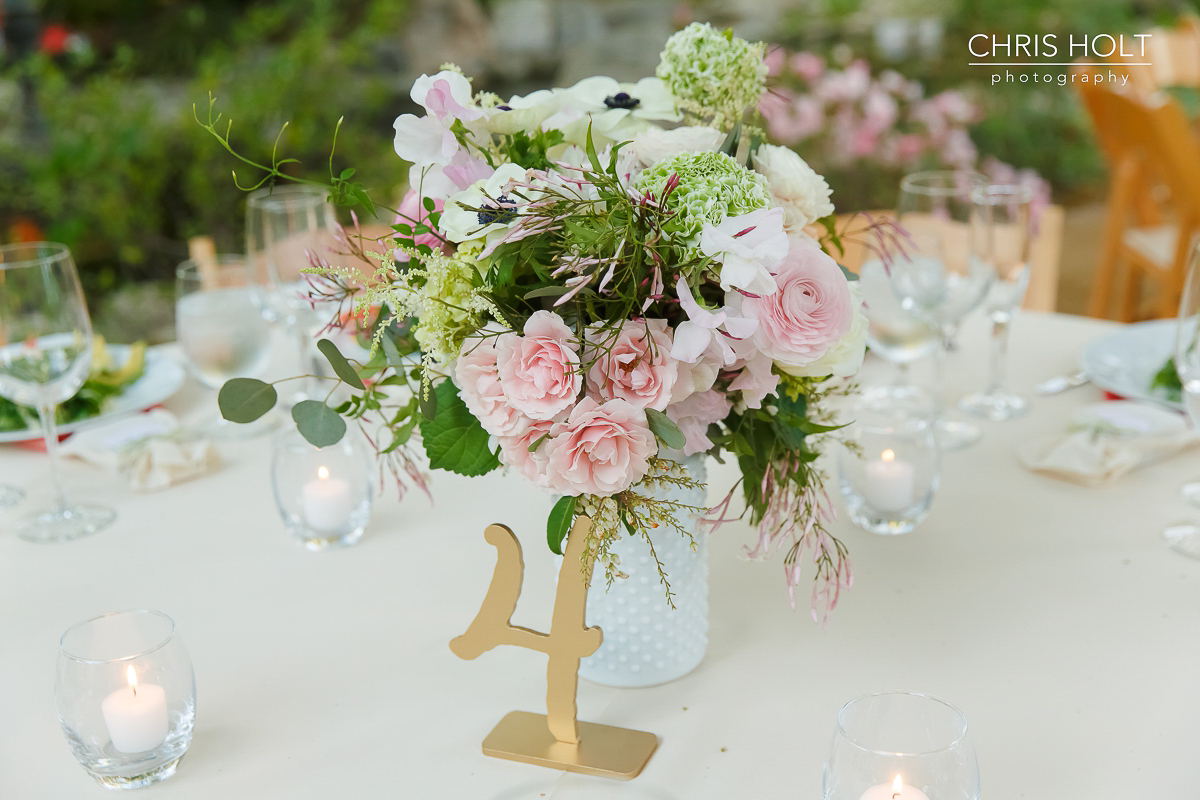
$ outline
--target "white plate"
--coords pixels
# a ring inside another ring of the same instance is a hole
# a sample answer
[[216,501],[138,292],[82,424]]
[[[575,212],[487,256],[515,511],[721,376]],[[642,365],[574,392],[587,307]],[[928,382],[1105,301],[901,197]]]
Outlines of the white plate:
[[[119,394],[109,399],[104,412],[97,416],[57,426],[58,433],[69,433],[100,421],[109,420],[119,415],[142,410],[161,402],[171,396],[182,386],[185,376],[183,368],[173,359],[152,348],[147,348],[145,369],[141,377]],[[13,431],[0,431],[0,444],[41,438],[41,429],[28,429]],[[130,349],[129,345],[108,345],[108,350],[116,364],[123,364],[129,357]]]
[[1162,390],[1151,391],[1150,387],[1154,377],[1173,353],[1177,322],[1173,318],[1132,324],[1089,343],[1083,350],[1082,368],[1097,386],[1130,399],[1146,400],[1180,411],[1184,410],[1183,404],[1168,400]]

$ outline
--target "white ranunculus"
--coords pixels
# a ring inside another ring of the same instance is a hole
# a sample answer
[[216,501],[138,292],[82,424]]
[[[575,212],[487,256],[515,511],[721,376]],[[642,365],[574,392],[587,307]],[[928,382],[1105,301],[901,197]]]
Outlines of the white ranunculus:
[[849,285],[854,309],[854,317],[850,330],[820,358],[808,364],[798,367],[775,363],[778,368],[792,375],[803,377],[823,377],[831,375],[841,378],[851,377],[859,371],[864,360],[869,322],[862,308],[862,293],[859,281],[851,281]]
[[816,172],[798,155],[787,147],[764,144],[754,153],[752,162],[755,170],[767,178],[772,194],[784,211],[784,225],[789,234],[798,234],[807,225],[833,213],[834,207],[830,199],[831,190],[823,177]]
[[[476,182],[467,189],[452,195],[446,201],[439,226],[450,242],[461,243],[485,238],[494,233],[506,231],[520,219],[519,213],[508,213],[516,211],[517,199],[507,197],[506,193],[509,183],[526,180],[526,170],[517,164],[502,164],[491,177]],[[469,210],[496,206],[499,201],[493,221],[488,221],[480,211]]]
[[636,135],[627,149],[631,151],[641,166],[649,166],[682,153],[716,152],[724,142],[725,134],[711,127],[705,126],[687,126],[669,130],[665,130],[655,127],[646,130]]

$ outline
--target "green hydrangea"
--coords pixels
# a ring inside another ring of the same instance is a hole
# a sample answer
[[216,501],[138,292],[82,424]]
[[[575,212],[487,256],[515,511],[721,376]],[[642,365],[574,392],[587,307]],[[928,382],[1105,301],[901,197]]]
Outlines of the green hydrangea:
[[481,301],[480,292],[474,282],[480,277],[473,264],[453,257],[427,258],[424,285],[418,290],[421,300],[414,336],[423,351],[432,355],[439,362],[447,362],[456,356],[465,338],[482,326],[482,312],[488,309],[489,304]]
[[666,184],[672,175],[679,175],[679,185],[667,198],[666,209],[675,215],[663,227],[676,242],[687,247],[689,256],[697,254],[699,236],[706,224],[719,224],[727,217],[745,214],[771,206],[771,196],[767,181],[762,175],[744,168],[727,154],[714,152],[683,153],[655,164],[637,178],[635,185],[639,191],[662,198]]
[[751,43],[732,35],[731,31],[719,32],[706,23],[693,23],[669,38],[661,54],[656,73],[666,84],[685,110],[702,117],[711,118],[712,126],[724,130],[741,118],[746,109],[757,104],[764,90],[768,70],[764,60],[766,46],[762,43]]

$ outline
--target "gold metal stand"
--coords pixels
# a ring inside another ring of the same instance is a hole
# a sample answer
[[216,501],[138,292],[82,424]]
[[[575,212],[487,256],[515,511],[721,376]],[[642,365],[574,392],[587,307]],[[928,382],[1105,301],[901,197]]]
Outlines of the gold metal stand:
[[500,644],[509,644],[547,653],[547,715],[514,710],[504,717],[482,743],[486,755],[621,780],[630,780],[640,773],[657,747],[657,737],[651,733],[586,722],[577,722],[576,698],[580,660],[598,650],[603,636],[599,627],[585,627],[586,603],[592,565],[582,566],[584,542],[592,521],[585,516],[579,516],[568,538],[549,634],[510,624],[522,587],[524,566],[520,543],[509,528],[496,524],[487,527],[484,538],[498,549],[498,560],[489,589],[477,616],[466,632],[449,643],[454,654],[471,660]]

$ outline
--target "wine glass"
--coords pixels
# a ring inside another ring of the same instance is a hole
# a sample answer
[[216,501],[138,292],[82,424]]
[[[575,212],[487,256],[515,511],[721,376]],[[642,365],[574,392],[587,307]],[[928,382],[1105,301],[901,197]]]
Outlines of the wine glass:
[[973,190],[988,185],[985,177],[977,173],[961,171],[927,171],[908,175],[902,180],[896,220],[907,236],[902,252],[891,263],[891,288],[904,309],[923,320],[937,332],[935,394],[938,398],[940,411],[937,422],[939,446],[944,450],[961,448],[975,443],[982,433],[976,424],[947,419],[941,398],[946,356],[953,346],[961,320],[982,302],[992,280],[991,266],[973,254],[971,223]]
[[990,374],[987,388],[960,401],[959,407],[969,414],[995,421],[1006,420],[1026,413],[1029,401],[1007,389],[1006,381],[1007,348],[1010,326],[1015,310],[1020,307],[1030,280],[1031,214],[1032,191],[1028,186],[995,184],[976,189],[973,195],[972,240],[973,255],[991,265],[995,276],[985,302],[992,324]]
[[56,430],[56,405],[72,397],[83,385],[92,367],[93,333],[77,272],[67,246],[37,241],[0,247],[0,394],[16,403],[37,407],[47,451],[50,458],[54,504],[51,509],[27,519],[18,526],[17,534],[26,540],[38,542],[71,540],[103,529],[115,520],[116,512],[103,506],[71,504],[66,498],[58,468],[58,438]]
[[831,752],[824,771],[824,800],[978,800],[980,793],[979,769],[964,715],[951,704],[925,694],[913,692],[881,692],[860,697],[847,703],[840,712]]
[[909,368],[912,363],[932,353],[938,345],[936,332],[922,319],[904,310],[891,288],[889,275],[883,262],[871,259],[862,265],[859,276],[864,302],[864,312],[868,320],[867,343],[871,351],[897,367],[897,376],[890,390],[902,396],[910,386]]
[[[210,261],[187,260],[178,266],[176,274],[176,336],[190,373],[209,388],[219,389],[227,380],[238,377],[257,377],[266,370],[270,357],[270,325],[263,312],[264,305],[263,290],[250,281],[245,257],[239,255],[221,255]],[[222,438],[241,438],[266,432],[262,425],[236,425],[216,415],[199,425],[206,434]]]
[[[1174,352],[1174,360],[1183,388],[1183,401],[1191,418],[1194,428],[1200,428],[1200,237],[1192,242],[1189,269],[1180,304]],[[1193,521],[1168,526],[1162,533],[1172,549],[1194,558],[1200,558],[1200,523]],[[1189,496],[1189,488],[1195,484],[1189,484],[1184,487],[1185,496]]]
[[[303,184],[262,188],[250,194],[247,204],[247,257],[256,282],[266,289],[268,318],[286,327],[297,341],[301,374],[320,373],[320,367],[313,355],[312,340],[326,321],[311,297],[311,285],[302,271],[313,265],[314,259],[323,258],[335,244],[339,226],[326,189]],[[306,387],[302,387],[293,399],[293,403],[307,397]]]

